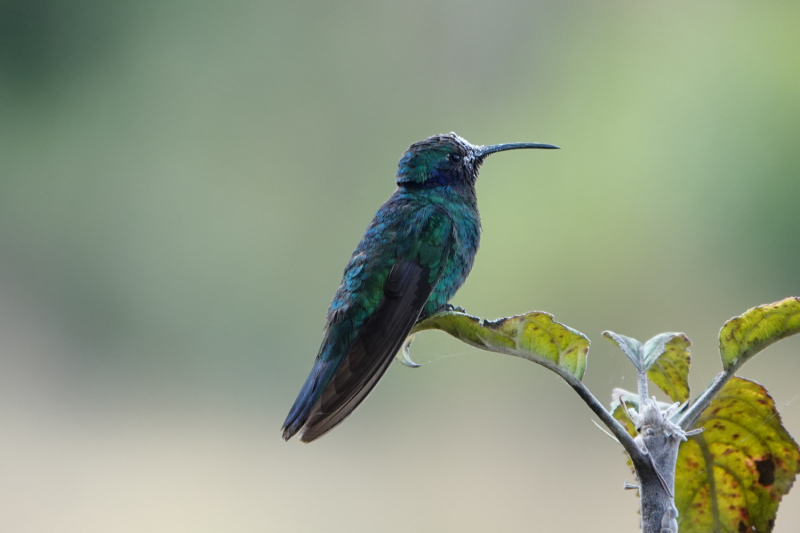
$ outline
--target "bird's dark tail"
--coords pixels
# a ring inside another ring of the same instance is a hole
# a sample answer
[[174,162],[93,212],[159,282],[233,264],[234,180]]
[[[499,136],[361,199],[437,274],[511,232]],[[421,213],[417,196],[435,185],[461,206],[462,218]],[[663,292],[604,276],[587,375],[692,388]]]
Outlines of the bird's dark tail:
[[307,420],[311,409],[321,395],[323,391],[333,375],[335,369],[330,361],[326,362],[318,357],[313,367],[290,411],[282,427],[283,435],[283,440],[288,440],[294,435],[303,427]]

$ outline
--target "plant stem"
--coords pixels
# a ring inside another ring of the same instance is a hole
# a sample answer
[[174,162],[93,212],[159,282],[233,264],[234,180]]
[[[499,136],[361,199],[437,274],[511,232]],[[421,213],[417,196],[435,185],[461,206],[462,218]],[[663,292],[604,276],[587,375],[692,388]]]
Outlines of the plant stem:
[[638,378],[638,390],[640,406],[644,400],[649,397],[648,385],[648,381],[647,370],[637,370]]
[[708,406],[714,398],[725,385],[734,375],[741,364],[733,365],[726,370],[718,374],[710,385],[695,401],[679,420],[678,425],[684,430],[689,430],[696,420]]
[[[647,454],[650,468],[644,469],[635,466],[640,488],[640,513],[642,518],[641,525],[643,533],[659,533],[672,530],[670,525],[674,508],[674,478],[679,445],[682,437],[680,428],[672,424],[660,410],[656,401],[648,397],[647,369],[638,370],[639,412],[636,417],[639,435],[636,439]],[[662,524],[667,524],[667,528],[662,528]]]
[[[637,468],[636,473],[639,478],[641,525],[642,533],[663,533],[662,525],[665,521],[665,517],[669,521],[674,509],[674,483],[675,469],[680,441],[680,437],[670,433],[662,428],[643,428],[644,433],[639,436],[652,461],[652,468],[645,470]],[[675,529],[671,533],[678,533]]]
[[583,383],[567,371],[557,373],[570,385],[589,407],[601,420],[625,449],[634,464],[648,465],[649,462],[647,457],[627,431],[622,426],[609,412],[593,395]]

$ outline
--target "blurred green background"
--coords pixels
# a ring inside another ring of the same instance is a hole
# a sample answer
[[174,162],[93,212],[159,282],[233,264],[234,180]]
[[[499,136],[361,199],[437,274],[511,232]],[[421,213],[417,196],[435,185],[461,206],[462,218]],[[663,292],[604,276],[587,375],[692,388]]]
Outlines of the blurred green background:
[[[694,341],[692,387],[698,392],[718,370],[717,331],[725,320],[753,306],[800,293],[800,2],[521,1],[341,2],[2,0],[0,4],[0,469],[0,529],[13,532],[636,531],[637,497],[620,489],[630,476],[621,449],[590,423],[591,413],[555,375],[526,361],[478,352],[435,332],[419,335],[412,352],[422,369],[392,366],[372,397],[343,425],[314,445],[281,442],[279,428],[316,355],[326,310],[347,260],[373,214],[393,190],[396,162],[409,143],[451,129],[477,144],[536,140],[561,145],[559,152],[513,152],[488,159],[477,187],[485,231],[473,273],[453,302],[485,318],[543,309],[594,339],[585,382],[606,403],[613,387],[634,388],[632,366],[599,335],[606,328],[644,340],[661,331],[683,331]],[[772,390],[789,431],[800,436],[799,340],[780,343],[742,369]],[[774,531],[785,533],[800,529],[800,494],[786,497]]]

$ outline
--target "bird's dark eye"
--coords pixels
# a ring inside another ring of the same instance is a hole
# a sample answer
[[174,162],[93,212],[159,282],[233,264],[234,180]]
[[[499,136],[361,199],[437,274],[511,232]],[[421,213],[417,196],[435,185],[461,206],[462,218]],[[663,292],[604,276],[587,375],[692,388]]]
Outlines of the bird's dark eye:
[[460,161],[462,157],[461,156],[461,155],[456,153],[452,153],[448,155],[448,159],[452,162],[456,163]]

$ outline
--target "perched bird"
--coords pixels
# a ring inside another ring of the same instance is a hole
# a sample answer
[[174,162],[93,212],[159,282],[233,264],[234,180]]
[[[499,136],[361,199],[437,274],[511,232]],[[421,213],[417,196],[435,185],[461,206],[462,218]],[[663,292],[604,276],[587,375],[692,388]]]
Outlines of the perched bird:
[[323,341],[311,372],[301,390],[283,426],[283,438],[287,440],[300,430],[302,442],[312,442],[343,421],[368,395],[383,375],[414,325],[420,319],[450,307],[448,301],[462,285],[471,269],[478,248],[481,229],[475,187],[480,165],[489,154],[512,149],[535,148],[553,149],[558,147],[546,144],[520,143],[474,146],[454,133],[433,136],[411,145],[400,159],[396,175],[397,189],[378,211],[350,259],[327,315]]

